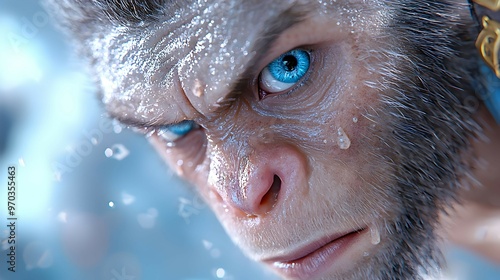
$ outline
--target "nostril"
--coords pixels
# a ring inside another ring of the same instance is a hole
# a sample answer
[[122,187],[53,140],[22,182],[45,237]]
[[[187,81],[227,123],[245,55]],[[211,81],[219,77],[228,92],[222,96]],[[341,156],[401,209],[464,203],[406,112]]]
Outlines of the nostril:
[[274,175],[273,182],[267,193],[263,196],[261,201],[260,203],[261,209],[264,209],[266,213],[267,212],[271,210],[274,206],[278,200],[278,196],[281,188],[281,180],[278,175]]

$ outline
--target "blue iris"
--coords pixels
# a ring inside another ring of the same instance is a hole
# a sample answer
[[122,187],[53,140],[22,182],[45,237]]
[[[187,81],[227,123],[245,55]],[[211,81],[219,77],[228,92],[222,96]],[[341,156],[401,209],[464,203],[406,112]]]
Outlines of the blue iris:
[[310,57],[307,51],[296,49],[283,54],[273,61],[267,66],[269,71],[274,78],[279,81],[285,83],[295,83],[299,81],[307,72],[309,68],[310,64]]
[[164,127],[163,129],[168,131],[178,136],[184,136],[187,134],[196,127],[196,123],[194,121],[190,120],[185,120],[178,123],[169,125]]

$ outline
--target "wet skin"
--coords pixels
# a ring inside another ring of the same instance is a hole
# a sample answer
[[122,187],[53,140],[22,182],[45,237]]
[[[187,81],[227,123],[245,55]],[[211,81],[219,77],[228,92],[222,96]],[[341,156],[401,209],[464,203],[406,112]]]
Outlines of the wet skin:
[[[228,18],[230,29],[218,30],[219,22],[199,26],[198,47],[181,46],[166,57],[178,63],[166,74],[168,79],[159,84],[157,71],[138,73],[132,72],[125,78],[150,80],[151,85],[143,85],[146,89],[131,89],[126,81],[119,85],[120,91],[104,87],[104,99],[110,113],[124,122],[153,122],[155,128],[186,119],[193,120],[202,127],[175,141],[172,147],[156,133],[150,138],[158,150],[178,173],[192,183],[214,211],[233,240],[253,259],[272,264],[276,261],[290,261],[300,256],[279,258],[328,236],[363,230],[352,247],[322,274],[345,273],[364,261],[362,256],[384,246],[383,242],[375,246],[371,244],[370,229],[392,214],[385,209],[399,209],[398,201],[386,201],[386,186],[391,184],[390,167],[377,162],[377,150],[388,149],[380,138],[385,126],[382,120],[371,120],[363,115],[369,115],[379,106],[377,90],[370,89],[361,82],[376,79],[376,73],[368,73],[366,65],[371,58],[361,59],[359,55],[375,47],[369,40],[369,34],[377,34],[384,20],[383,16],[370,15],[360,16],[355,10],[329,9],[335,15],[318,12],[326,8],[295,7],[285,2],[270,13],[268,4],[257,6],[255,13],[246,14],[247,20],[237,16]],[[266,65],[283,53],[296,48],[307,50],[311,58],[311,66],[306,76],[290,89],[276,93],[263,93],[259,82],[259,74]],[[253,51],[269,23],[278,19],[282,10],[301,16],[300,21],[277,34],[262,54]],[[173,48],[172,40],[160,37],[172,33],[197,33],[190,25],[177,28],[175,23],[146,39],[148,45],[161,39],[166,45],[154,47],[163,50]],[[317,270],[316,264],[310,262],[303,270],[285,276],[310,279],[309,271]],[[338,134],[340,128],[352,143],[348,149],[341,149]],[[120,69],[112,68],[113,74],[125,80],[121,73],[129,62],[120,62]],[[228,95],[235,96],[229,101],[220,102]],[[133,55],[137,44],[127,44],[135,48],[127,52]],[[222,56],[220,64],[213,64],[222,52]],[[214,43],[202,39],[212,35]],[[208,15],[208,20],[218,19],[216,15]],[[230,42],[223,48],[218,47],[226,41]],[[242,81],[236,80],[242,75],[246,78]],[[102,59],[103,64],[114,63]],[[234,89],[236,83],[239,88],[237,94]],[[145,76],[150,72],[156,73],[150,77]]]
[[[250,258],[267,264],[287,279],[326,279],[355,277],[377,271],[384,253],[393,247],[388,225],[408,211],[403,202],[396,172],[400,159],[400,148],[394,145],[394,115],[397,110],[386,110],[398,89],[380,73],[407,63],[404,57],[384,57],[390,47],[404,47],[405,41],[391,36],[388,26],[392,12],[380,1],[338,1],[324,3],[287,1],[231,1],[186,5],[172,12],[176,16],[143,29],[130,29],[117,25],[88,40],[102,90],[103,101],[110,115],[146,133],[157,150],[177,173],[192,183],[214,212],[232,239]],[[265,67],[281,55],[295,49],[302,50],[309,56],[310,64],[305,74],[289,88],[277,91],[266,83]],[[169,126],[185,120],[193,120],[197,125],[184,135],[173,138],[165,133]],[[460,17],[469,17],[464,1],[449,13]],[[465,148],[459,152],[468,155],[471,151]],[[491,124],[491,115],[484,118]],[[403,76],[411,73],[396,73]]]

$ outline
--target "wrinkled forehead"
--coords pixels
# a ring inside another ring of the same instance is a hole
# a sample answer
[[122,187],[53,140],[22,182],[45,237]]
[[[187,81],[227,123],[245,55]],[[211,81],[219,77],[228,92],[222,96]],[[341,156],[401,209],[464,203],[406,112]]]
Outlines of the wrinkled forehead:
[[214,111],[244,78],[257,75],[262,66],[258,63],[269,51],[282,32],[312,17],[320,18],[329,12],[341,10],[345,1],[333,0],[327,2],[304,0],[263,1],[253,0],[199,1],[175,1],[165,4],[169,12],[151,22],[133,27],[115,25],[94,37],[91,41],[91,50],[101,85],[104,103],[111,114],[122,120],[139,125],[156,125],[177,122],[200,113],[204,115]]

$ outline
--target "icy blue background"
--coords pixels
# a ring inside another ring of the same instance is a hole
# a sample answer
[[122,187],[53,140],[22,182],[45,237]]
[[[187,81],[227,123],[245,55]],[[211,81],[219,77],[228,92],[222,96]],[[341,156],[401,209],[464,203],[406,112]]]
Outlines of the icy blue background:
[[[2,187],[0,194],[0,218],[3,224],[5,220],[5,181],[7,165],[17,165],[17,201],[17,273],[8,273],[6,269],[6,243],[2,244],[0,268],[0,279],[96,279],[100,280],[165,279],[250,279],[277,279],[262,267],[248,260],[232,244],[210,212],[161,161],[144,138],[125,129],[107,119],[95,95],[95,90],[65,41],[49,22],[45,22],[47,15],[37,1],[0,0],[0,183]],[[449,254],[460,279],[499,279],[499,269],[463,250],[454,247]],[[7,232],[3,226],[0,230],[1,239],[5,240]],[[117,155],[117,147],[122,147],[122,153]]]

